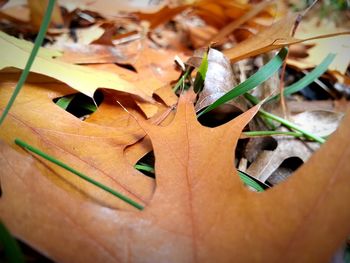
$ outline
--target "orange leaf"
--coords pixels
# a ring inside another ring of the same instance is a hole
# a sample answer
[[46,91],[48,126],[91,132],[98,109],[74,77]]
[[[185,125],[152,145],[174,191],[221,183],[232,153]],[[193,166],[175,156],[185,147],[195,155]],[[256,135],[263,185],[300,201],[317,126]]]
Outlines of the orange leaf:
[[[134,144],[145,136],[144,132],[127,113],[118,116],[118,122],[114,122],[114,127],[97,123],[82,121],[59,107],[52,100],[75,92],[63,84],[41,84],[37,83],[24,86],[0,131],[0,137],[10,145],[14,145],[14,139],[17,137],[29,142],[51,155],[61,159],[65,163],[89,175],[93,178],[142,203],[147,203],[152,194],[154,185],[153,180],[142,175],[124,158],[124,150],[126,146]],[[69,191],[79,195],[84,194],[90,199],[109,207],[119,208],[128,207],[124,202],[114,198],[90,185],[83,183],[69,173],[48,162],[44,162],[51,170],[52,180]],[[0,90],[0,109],[3,110],[13,90],[15,85],[2,83]]]
[[[350,197],[349,129],[350,114],[340,128],[318,152],[293,177],[283,184],[262,193],[251,192],[244,188],[233,166],[233,152],[241,131],[257,111],[256,106],[225,125],[215,128],[205,128],[197,122],[192,102],[193,94],[188,93],[180,100],[175,120],[168,127],[158,127],[139,121],[151,138],[156,157],[156,174],[157,188],[149,205],[142,212],[122,212],[106,207],[90,199],[78,199],[68,191],[53,183],[49,178],[58,176],[28,155],[17,153],[5,144],[0,144],[0,175],[3,192],[0,202],[0,217],[14,233],[57,261],[64,262],[264,262],[326,262],[350,231],[350,212],[347,201]],[[109,145],[99,145],[105,151],[116,146],[111,139]]]

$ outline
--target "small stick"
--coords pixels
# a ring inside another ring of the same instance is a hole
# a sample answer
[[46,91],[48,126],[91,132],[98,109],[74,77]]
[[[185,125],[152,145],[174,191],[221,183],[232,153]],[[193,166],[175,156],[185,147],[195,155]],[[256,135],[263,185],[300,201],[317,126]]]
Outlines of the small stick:
[[[288,49],[287,54],[282,67],[280,81],[279,87],[280,93],[280,99],[282,110],[285,119],[286,118],[287,120],[287,107],[284,95],[284,81],[286,68],[287,60],[289,55],[289,51]],[[294,37],[297,29],[299,25],[303,18],[312,7],[316,4],[318,0],[316,0],[306,9],[305,9],[303,13],[298,15],[296,19],[293,27],[291,31],[291,36]]]

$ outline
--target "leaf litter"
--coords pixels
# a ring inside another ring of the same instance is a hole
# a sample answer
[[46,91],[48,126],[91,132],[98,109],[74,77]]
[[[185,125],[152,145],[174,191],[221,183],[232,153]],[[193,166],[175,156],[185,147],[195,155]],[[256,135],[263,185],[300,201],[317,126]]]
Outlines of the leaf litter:
[[[346,106],[338,91],[332,92],[334,100],[312,101],[304,101],[318,85],[311,83],[319,77],[329,89],[346,83],[348,59],[335,60],[327,73],[310,74],[306,89],[299,83],[298,93],[288,96],[289,110],[301,112],[288,120],[295,125],[282,128],[264,115],[260,104],[252,108],[251,102],[236,89],[237,97],[220,106],[226,109],[213,113],[216,128],[205,128],[197,122],[195,112],[203,110],[256,74],[260,77],[267,63],[260,54],[312,38],[324,37],[324,32],[298,38],[289,37],[296,16],[287,16],[284,8],[273,9],[274,3],[262,3],[256,6],[248,2],[224,1],[179,1],[168,6],[165,0],[154,6],[139,2],[107,9],[119,3],[73,1],[59,2],[64,11],[61,15],[66,28],[60,29],[52,23],[47,35],[48,47],[60,46],[60,52],[41,48],[32,71],[61,80],[68,85],[32,74],[11,111],[1,130],[1,186],[4,194],[0,201],[0,217],[15,235],[54,260],[63,262],[130,261],[161,261],[188,262],[217,260],[221,262],[234,260],[256,262],[269,258],[269,262],[298,261],[319,262],[331,257],[350,231],[348,210],[344,201],[349,197],[349,167],[345,161],[349,157],[347,141],[348,127],[344,124],[335,132],[343,117]],[[15,146],[14,138],[20,138],[98,181],[120,192],[146,208],[137,213],[131,206],[99,189],[82,181],[48,161]],[[76,93],[71,87],[92,98],[97,88],[102,88],[103,100],[97,109],[93,103],[91,112],[83,122],[55,104],[54,100]],[[1,47],[4,67],[22,68],[31,48],[30,43],[2,34],[3,47],[21,52],[20,60],[10,59],[15,56]],[[31,40],[36,27],[34,19],[26,27],[13,24],[17,17],[8,10],[19,6],[5,4],[8,27],[2,29],[11,34]],[[12,72],[7,69],[1,73],[1,109],[5,107],[14,85]],[[278,75],[269,73],[274,81],[253,84],[249,89],[257,88],[260,100],[274,94]],[[310,63],[311,53],[306,49],[307,56],[298,59],[298,65],[288,60],[296,72],[317,66],[320,62]],[[319,136],[334,134],[322,148],[305,134],[292,130],[294,126]],[[243,187],[236,171],[239,161],[246,174],[238,173],[250,190],[263,191],[267,187],[264,182],[274,187],[264,192],[254,194]],[[194,47],[203,47],[208,51],[208,65],[206,69],[202,54],[194,51]],[[177,68],[174,59],[175,55],[184,61],[190,58],[185,70]],[[330,35],[347,39],[347,28],[339,28]],[[270,103],[263,108],[278,115],[279,103]],[[41,17],[40,10],[23,2],[21,7]],[[134,164],[156,174],[146,176],[134,168]],[[202,91],[196,95],[185,90],[193,86]],[[177,106],[177,97],[171,89],[179,83],[177,93],[181,98]],[[215,50],[204,45],[218,39]],[[299,82],[291,72],[287,84]],[[146,158],[152,150],[155,156],[155,164]],[[49,243],[45,237],[48,230],[53,235]],[[227,114],[232,117],[222,119],[219,114]],[[77,71],[86,72],[84,76],[76,75]],[[319,48],[317,39],[312,49]],[[209,120],[209,113],[200,117]],[[137,162],[144,156],[146,163]],[[276,18],[284,16],[281,20],[273,23]],[[274,141],[275,149],[268,144]],[[24,214],[28,220],[23,224]],[[349,121],[346,114],[343,122]],[[283,212],[288,209],[288,218]]]

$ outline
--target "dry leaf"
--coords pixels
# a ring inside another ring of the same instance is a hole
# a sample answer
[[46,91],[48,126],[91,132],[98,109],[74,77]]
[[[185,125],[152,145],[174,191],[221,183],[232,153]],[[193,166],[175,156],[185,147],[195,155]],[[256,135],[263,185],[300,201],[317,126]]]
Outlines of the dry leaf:
[[97,0],[93,1],[87,0],[59,0],[60,5],[65,7],[71,11],[78,8],[80,9],[92,11],[99,13],[103,16],[112,18],[118,16],[118,12],[122,11],[127,12],[134,12],[141,11],[144,13],[153,13],[157,11],[169,3],[167,0],[152,1],[146,0],[131,0],[127,1],[121,0]]
[[[338,54],[328,68],[330,70],[337,71],[342,74],[345,74],[350,62],[350,35],[342,35],[324,39],[316,39],[308,42],[308,44],[312,45],[307,51],[308,56],[300,59],[291,59],[288,63],[302,69],[315,67],[321,63],[324,55],[325,57],[327,53],[333,53]],[[350,29],[347,28],[338,27],[333,23],[325,18],[324,20],[312,19],[306,22],[301,23],[295,36],[300,39],[306,39],[316,35],[323,35],[340,32],[344,32]]]
[[[209,49],[208,56],[208,67],[204,83],[204,87],[202,92],[199,95],[195,108],[197,112],[211,104],[226,93],[234,88],[237,84],[229,61],[220,51],[213,49]],[[229,102],[229,104],[234,106],[240,112],[245,112],[248,108],[247,104],[243,98],[237,98],[233,101]]]
[[265,9],[270,5],[271,5],[273,1],[262,1],[262,2],[256,5],[252,6],[252,8],[246,13],[237,19],[226,25],[218,32],[219,33],[212,38],[207,43],[209,46],[210,42],[216,42],[222,40],[223,38],[231,33],[240,26],[261,12]]
[[[144,176],[133,168],[131,164],[124,159],[124,150],[126,146],[131,145],[144,137],[144,133],[126,112],[123,117],[119,116],[119,123],[113,122],[114,126],[104,125],[94,122],[92,117],[91,123],[79,119],[59,107],[52,100],[75,92],[65,85],[42,83],[25,85],[12,108],[0,131],[0,137],[10,145],[14,145],[14,139],[19,138],[29,142],[40,149],[83,172],[95,179],[137,200],[141,203],[146,203],[152,195],[154,185],[153,180]],[[46,163],[51,171],[60,175],[54,178],[55,183],[67,185],[69,192],[77,192],[90,199],[109,207],[127,207],[124,202],[110,196],[102,191],[96,191],[95,187],[84,183],[78,178],[50,163]],[[0,108],[3,110],[15,87],[13,83],[2,83],[0,90]],[[102,115],[97,112],[100,116],[99,121],[103,122]]]
[[[32,66],[31,71],[37,73],[45,75],[59,80],[67,84],[73,88],[88,96],[92,97],[97,88],[107,88],[125,92],[136,95],[148,101],[153,101],[151,97],[152,93],[136,87],[131,83],[119,78],[118,75],[86,68],[84,67],[73,65],[52,59],[50,56],[54,51],[48,51],[43,49],[36,58]],[[2,32],[0,32],[0,41],[1,47],[0,52],[1,58],[0,69],[3,69],[7,67],[13,67],[23,69],[29,56],[29,51],[33,45],[26,41],[17,39]]]
[[344,115],[343,113],[329,111],[323,110],[319,110],[317,111],[306,111],[302,113],[292,116],[292,122],[315,135],[322,137],[323,136],[328,136],[334,132],[338,127]]
[[182,96],[174,121],[168,127],[157,127],[145,123],[141,124],[151,138],[156,157],[156,174],[157,188],[149,205],[141,212],[128,212],[116,211],[89,201],[76,198],[50,181],[49,171],[30,157],[17,153],[5,145],[1,145],[1,167],[0,174],[3,193],[0,203],[0,216],[11,231],[58,262],[214,262],[283,262],[327,262],[332,254],[350,232],[350,211],[346,202],[350,197],[349,177],[350,173],[349,127],[350,115],[347,115],[345,122],[332,138],[287,182],[263,193],[254,193],[244,188],[233,166],[233,151],[241,131],[257,111],[256,107],[223,126],[212,129],[203,127],[197,122],[191,96]]
[[332,37],[334,36],[350,34],[350,31],[334,33],[319,35],[315,34],[311,37],[300,39],[289,36],[294,25],[297,15],[298,14],[293,14],[282,19],[275,23],[271,26],[260,32],[253,37],[251,37],[246,40],[241,42],[237,45],[232,48],[225,50],[224,53],[231,61],[237,61],[249,57],[257,55],[276,49],[280,48],[284,46],[299,43],[306,41],[315,39]]
[[[81,52],[86,52],[83,48],[87,49],[91,46],[86,46],[95,40],[101,37],[105,31],[98,25],[94,25],[86,28],[80,28],[74,29],[75,39],[72,38],[71,34],[66,33],[59,36],[55,37],[55,40],[53,44],[47,44],[46,47],[50,49],[60,50],[65,52],[67,51],[71,51],[69,55],[72,56],[74,55],[77,49]],[[74,62],[74,57],[70,58],[64,53],[61,59],[67,62],[76,63],[80,63],[75,61]],[[94,49],[94,45],[92,45],[91,49]]]
[[289,158],[293,157],[297,157],[305,163],[312,155],[319,145],[314,143],[306,143],[296,139],[292,138],[283,138],[275,136],[274,138],[277,144],[277,148],[272,151],[265,150],[260,153],[249,167],[246,172],[250,175],[254,177],[263,182],[269,179],[269,178],[280,166],[283,162]]
[[[31,24],[37,29],[39,29],[43,20],[47,7],[49,1],[47,0],[27,0],[28,6],[30,10],[30,14]],[[60,9],[58,3],[56,2],[53,9],[50,22],[51,26],[56,27],[63,27],[64,24]]]
[[26,5],[27,1],[25,0],[15,0],[17,1],[11,0],[13,1],[8,1],[5,5],[1,6],[0,13],[1,17],[4,17],[3,16],[11,21],[18,22],[19,24],[23,23],[29,23],[30,21],[30,11],[28,7]]
[[88,45],[80,44],[64,44],[63,48],[64,52],[63,56],[59,59],[66,62],[78,64],[87,64],[121,63],[125,62],[128,58],[124,53],[124,52],[116,47],[103,45],[93,44]]

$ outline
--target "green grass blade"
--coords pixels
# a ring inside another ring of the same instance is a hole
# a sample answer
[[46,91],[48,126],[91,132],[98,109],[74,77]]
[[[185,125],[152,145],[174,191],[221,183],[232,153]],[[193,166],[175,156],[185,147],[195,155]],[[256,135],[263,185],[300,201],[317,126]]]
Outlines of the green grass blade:
[[111,188],[103,184],[96,181],[80,172],[69,166],[49,155],[32,146],[31,146],[19,139],[15,139],[15,143],[20,146],[36,154],[57,165],[74,174],[78,176],[82,179],[106,191],[138,209],[141,210],[143,209],[143,206],[139,204],[133,200]]
[[97,109],[96,105],[91,102],[83,102],[80,104],[81,108],[85,109],[93,113],[93,111],[94,113]]
[[192,71],[192,68],[188,68],[183,74],[178,81],[174,87],[173,90],[175,92],[181,87],[185,85],[185,81],[190,75]]
[[5,262],[14,263],[24,263],[24,257],[20,248],[17,242],[13,236],[10,233],[2,222],[0,222],[0,246],[2,246],[7,261]]
[[260,182],[258,184],[258,181],[253,179],[252,177],[245,173],[241,171],[237,170],[238,173],[240,177],[244,184],[251,187],[257,191],[260,192],[265,191],[266,188],[268,188],[268,186]]
[[137,164],[133,167],[136,167],[134,168],[140,171],[144,171],[152,173],[155,173],[155,169],[151,166],[146,164],[140,163],[138,164]]
[[194,83],[194,90],[196,93],[200,92],[203,88],[206,75],[208,68],[208,54],[209,53],[205,52],[200,66],[199,66]]
[[278,54],[265,65],[261,68],[254,74],[245,81],[241,83],[230,91],[221,97],[209,106],[203,111],[196,116],[199,117],[204,114],[229,101],[251,90],[259,85],[268,79],[282,66],[283,62],[286,57],[287,53],[287,49],[283,48]]
[[[330,53],[325,58],[321,63],[310,72],[302,78],[296,82],[289,86],[284,89],[284,95],[287,96],[297,92],[301,90],[321,76],[327,70],[329,66],[335,58],[336,54]],[[268,99],[267,102],[273,100],[280,98],[280,94],[278,94]]]
[[[309,132],[285,119],[278,116],[265,111],[261,109],[259,109],[259,114],[264,117],[278,122],[289,128],[301,133],[306,137],[322,144],[326,142],[326,140],[316,135]],[[255,105],[259,103],[261,101],[254,96],[248,93],[244,94],[245,98]]]
[[65,96],[60,98],[56,103],[56,105],[57,105],[63,109],[66,110],[72,101],[75,97],[74,93],[73,95]]
[[35,41],[33,48],[24,69],[21,74],[20,78],[12,95],[2,114],[0,118],[0,127],[7,115],[15,100],[27,78],[35,58],[43,41],[48,27],[50,22],[53,9],[55,4],[55,0],[49,0],[46,12],[38,34]]
[[275,135],[290,136],[299,137],[303,137],[303,134],[297,132],[279,131],[249,131],[241,133],[246,136],[252,137],[259,136],[271,136]]

